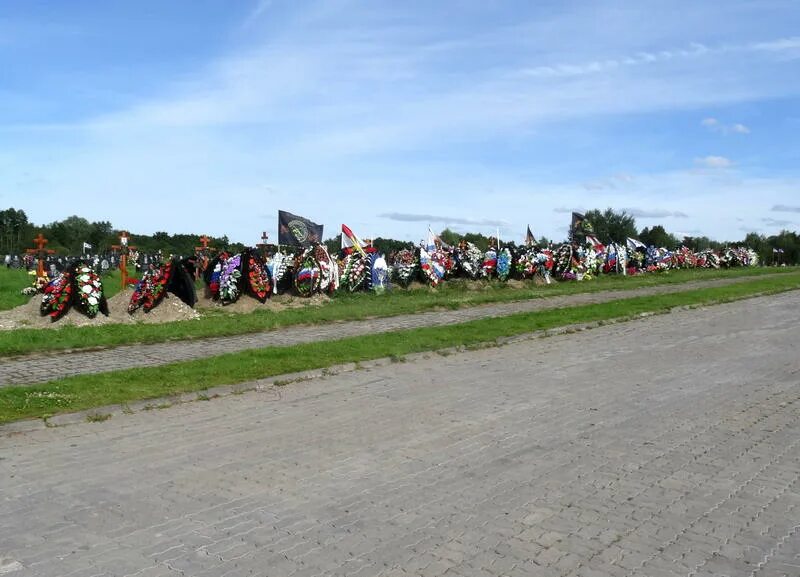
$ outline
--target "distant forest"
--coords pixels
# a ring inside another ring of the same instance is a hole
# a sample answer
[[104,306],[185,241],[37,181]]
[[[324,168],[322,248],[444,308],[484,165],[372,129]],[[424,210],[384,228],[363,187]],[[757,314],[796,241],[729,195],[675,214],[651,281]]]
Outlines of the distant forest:
[[[585,213],[586,219],[592,223],[597,237],[603,243],[615,242],[624,243],[627,237],[636,238],[646,244],[673,249],[683,245],[695,251],[711,248],[718,249],[728,246],[748,246],[757,252],[762,262],[768,264],[776,262],[794,264],[800,263],[800,235],[795,231],[784,230],[776,235],[766,236],[751,231],[743,239],[721,242],[703,236],[677,238],[660,225],[637,229],[634,217],[623,211],[608,210],[592,210]],[[92,246],[91,253],[112,253],[112,246],[119,243],[120,230],[107,221],[93,222],[78,216],[73,216],[45,225],[32,224],[23,210],[9,208],[0,212],[0,254],[22,254],[33,245],[33,239],[40,233],[49,240],[47,247],[62,255],[80,255],[86,242]],[[200,234],[170,234],[166,232],[157,232],[151,235],[138,234],[130,230],[129,243],[140,251],[153,254],[161,250],[163,254],[192,255],[199,244]],[[489,238],[479,233],[460,234],[445,228],[439,235],[443,242],[453,245],[464,239],[485,250],[489,243]],[[388,238],[373,238],[373,244],[378,250],[387,254],[400,249],[409,247],[411,243]],[[227,236],[209,238],[209,245],[218,249],[239,252],[245,245],[231,242]],[[337,236],[324,241],[332,253],[339,252],[341,236]],[[537,240],[543,246],[551,240],[543,237]],[[515,245],[509,242],[503,245]]]

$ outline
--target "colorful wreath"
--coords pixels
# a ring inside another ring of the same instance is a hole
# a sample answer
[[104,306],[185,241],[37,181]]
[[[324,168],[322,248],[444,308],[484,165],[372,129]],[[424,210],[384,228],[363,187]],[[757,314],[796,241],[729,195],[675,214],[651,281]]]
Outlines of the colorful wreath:
[[72,303],[73,291],[72,275],[68,269],[55,278],[45,287],[40,308],[40,312],[42,316],[49,315],[52,321],[60,319],[69,309]]
[[251,250],[246,250],[242,257],[247,265],[247,290],[249,294],[261,302],[264,303],[270,294],[272,289],[271,280],[268,269],[259,255]]
[[463,240],[455,251],[455,258],[458,266],[466,277],[474,280],[480,277],[482,271],[482,267],[484,254],[479,248],[472,243]]
[[295,263],[294,286],[297,292],[302,296],[307,297],[320,290],[321,286],[322,275],[320,266],[315,256],[315,251],[314,247],[309,247],[296,259]]
[[219,281],[219,297],[223,304],[228,304],[236,302],[241,295],[242,289],[240,282],[242,278],[242,258],[241,254],[236,254],[225,261],[220,274]]
[[344,268],[341,278],[341,285],[347,288],[350,292],[354,292],[363,287],[370,272],[370,265],[369,258],[356,251],[355,251],[345,257]]
[[402,249],[395,254],[392,264],[394,277],[397,283],[404,288],[408,287],[414,278],[418,268],[418,262],[414,251],[407,249]]
[[512,256],[511,251],[507,248],[503,248],[497,253],[496,268],[498,279],[502,281],[507,281],[512,270]]
[[103,292],[102,282],[99,276],[85,263],[77,264],[75,271],[76,289],[77,300],[76,304],[80,310],[90,318],[93,318],[100,312],[108,316],[108,308],[106,299]]

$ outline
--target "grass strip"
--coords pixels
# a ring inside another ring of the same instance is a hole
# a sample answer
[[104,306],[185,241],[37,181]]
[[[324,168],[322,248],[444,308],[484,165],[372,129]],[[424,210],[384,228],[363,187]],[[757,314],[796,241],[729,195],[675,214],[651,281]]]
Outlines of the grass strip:
[[631,298],[612,302],[517,314],[509,316],[477,320],[450,326],[430,327],[373,335],[366,340],[363,336],[284,347],[274,347],[221,355],[197,361],[180,362],[151,368],[141,368],[64,378],[44,384],[0,388],[0,423],[92,408],[201,390],[218,385],[231,384],[341,364],[388,357],[399,358],[407,354],[461,346],[470,347],[494,342],[498,339],[573,324],[630,318],[645,313],[663,312],[675,307],[714,304],[765,294],[772,294],[800,288],[800,273],[750,282],[663,295]]
[[688,282],[724,278],[750,278],[778,272],[789,274],[797,269],[754,268],[726,270],[683,270],[660,274],[649,274],[632,277],[605,276],[582,283],[558,283],[542,286],[531,282],[510,284],[493,281],[450,281],[438,289],[395,290],[381,295],[366,293],[351,294],[340,293],[330,302],[318,307],[311,306],[280,311],[258,310],[248,314],[227,313],[225,309],[205,311],[201,319],[161,324],[139,324],[131,325],[113,324],[81,327],[65,326],[59,329],[16,329],[12,331],[0,331],[0,356],[10,356],[36,352],[97,347],[110,347],[138,343],[153,343],[245,334],[304,324],[315,324],[417,313],[442,308],[456,309],[484,304],[525,300],[573,294],[632,289],[660,285],[676,285]]

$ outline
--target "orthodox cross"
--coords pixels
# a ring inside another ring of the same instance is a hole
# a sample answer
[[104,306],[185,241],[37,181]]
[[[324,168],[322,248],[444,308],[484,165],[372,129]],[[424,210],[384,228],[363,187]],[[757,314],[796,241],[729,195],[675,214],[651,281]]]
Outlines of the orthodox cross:
[[257,244],[257,248],[259,248],[262,254],[262,256],[266,256],[265,252],[267,244],[266,241],[268,240],[269,236],[266,231],[263,231],[261,237],[262,242]]
[[48,241],[40,232],[37,237],[33,240],[36,245],[36,248],[32,248],[26,249],[26,253],[37,255],[37,273],[38,277],[43,277],[45,273],[44,270],[44,265],[45,259],[48,254],[53,254],[56,252],[51,249],[44,249]]
[[199,240],[202,246],[197,246],[195,247],[197,263],[196,271],[196,277],[208,267],[208,251],[216,251],[216,247],[210,247],[208,244],[210,240],[206,235],[202,235]]
[[122,231],[120,234],[120,245],[112,245],[112,249],[120,251],[120,265],[122,285],[123,291],[127,286],[128,282],[127,267],[127,259],[130,249],[136,249],[137,247],[128,244],[129,236],[127,231]]

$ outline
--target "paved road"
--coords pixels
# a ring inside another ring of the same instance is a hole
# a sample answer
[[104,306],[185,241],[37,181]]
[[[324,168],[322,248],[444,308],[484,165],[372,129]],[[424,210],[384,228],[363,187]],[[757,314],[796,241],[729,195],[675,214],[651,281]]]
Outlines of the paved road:
[[268,390],[65,427],[0,438],[0,575],[27,576],[310,576],[314,575],[533,576],[800,576],[800,291],[775,296],[651,318],[576,334],[522,342],[497,348],[377,368]]
[[174,362],[205,358],[212,354],[216,355],[272,346],[282,346],[429,326],[437,326],[517,313],[594,303],[598,303],[633,297],[668,293],[756,280],[763,277],[740,277],[705,281],[694,281],[679,285],[664,285],[619,291],[578,294],[468,308],[452,311],[439,311],[325,325],[293,327],[253,334],[148,345],[133,345],[98,351],[58,353],[0,360],[0,386],[37,383],[74,375],[160,365]]

